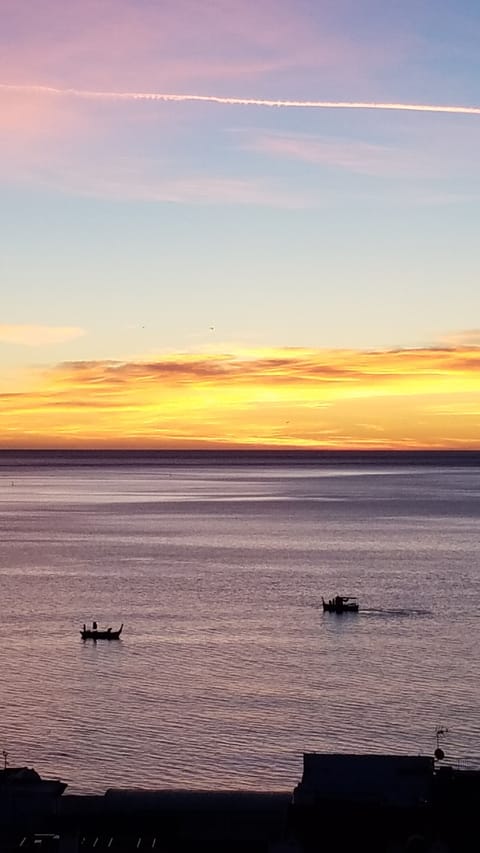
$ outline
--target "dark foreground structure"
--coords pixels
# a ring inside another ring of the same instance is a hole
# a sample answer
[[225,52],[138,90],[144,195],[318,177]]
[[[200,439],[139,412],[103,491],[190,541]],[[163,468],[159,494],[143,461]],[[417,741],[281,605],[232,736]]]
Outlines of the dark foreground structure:
[[435,767],[433,758],[380,755],[305,754],[302,779],[292,792],[154,790],[150,791],[110,789],[100,796],[63,795],[64,783],[41,779],[35,771],[24,768],[0,771],[0,853],[35,850],[39,853],[135,853],[149,850],[161,853],[291,853],[316,853],[322,851],[365,851],[393,853],[429,851],[433,853],[468,853],[480,850],[480,771],[457,770],[447,766]]

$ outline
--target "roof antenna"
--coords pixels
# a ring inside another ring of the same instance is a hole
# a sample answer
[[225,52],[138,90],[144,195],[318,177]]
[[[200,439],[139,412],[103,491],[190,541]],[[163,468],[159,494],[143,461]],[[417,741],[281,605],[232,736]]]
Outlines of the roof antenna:
[[8,769],[7,768],[8,762],[8,753],[6,750],[2,750],[2,752],[4,760],[4,770]]
[[435,760],[439,761],[443,760],[445,756],[444,750],[440,747],[440,738],[444,736],[449,732],[448,728],[442,727],[437,727],[436,732],[436,743],[437,745],[434,754]]

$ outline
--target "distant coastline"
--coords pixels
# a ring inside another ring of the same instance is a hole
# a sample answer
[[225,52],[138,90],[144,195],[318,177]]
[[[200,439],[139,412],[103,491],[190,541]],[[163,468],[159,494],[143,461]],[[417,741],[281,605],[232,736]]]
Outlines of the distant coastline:
[[164,449],[160,450],[100,449],[75,449],[71,450],[59,449],[0,449],[0,469],[21,466],[79,466],[83,467],[98,466],[130,466],[145,465],[162,467],[169,466],[189,467],[204,466],[266,466],[270,465],[319,466],[373,466],[377,467],[404,466],[473,467],[480,466],[480,450],[339,450],[289,450],[272,448],[268,449]]

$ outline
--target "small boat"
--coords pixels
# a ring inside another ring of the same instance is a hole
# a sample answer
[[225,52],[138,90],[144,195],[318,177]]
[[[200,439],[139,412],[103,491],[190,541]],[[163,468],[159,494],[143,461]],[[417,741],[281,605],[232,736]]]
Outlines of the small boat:
[[47,795],[54,797],[62,794],[68,785],[59,780],[47,779],[42,779],[40,775],[33,768],[23,767],[9,767],[7,759],[8,753],[3,749],[4,766],[0,771],[0,806],[3,797],[8,798],[15,796],[23,797],[26,796],[32,798],[39,795],[43,798]]
[[324,612],[330,612],[339,614],[347,612],[357,613],[359,609],[359,605],[356,599],[350,596],[340,596],[338,595],[333,598],[326,601],[322,598],[322,603]]
[[110,628],[106,629],[98,629],[96,621],[94,622],[91,629],[87,628],[85,624],[80,632],[83,640],[91,639],[94,640],[117,640],[119,639],[123,629],[123,622],[119,629],[114,631]]

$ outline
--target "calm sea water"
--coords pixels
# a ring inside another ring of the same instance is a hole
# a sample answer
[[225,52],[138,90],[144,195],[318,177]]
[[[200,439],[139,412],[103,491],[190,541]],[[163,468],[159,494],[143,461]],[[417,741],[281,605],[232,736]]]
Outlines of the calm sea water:
[[[71,791],[102,791],[111,786],[291,788],[300,778],[303,750],[432,753],[438,724],[450,728],[443,745],[448,757],[480,764],[480,455],[370,455],[254,454],[45,454],[4,452],[0,457],[0,746],[9,751],[11,764],[27,764],[69,782]],[[102,625],[126,625],[120,643],[81,642],[79,627],[95,618]],[[321,597],[339,593],[359,596],[361,613],[339,617],[321,612]]]

